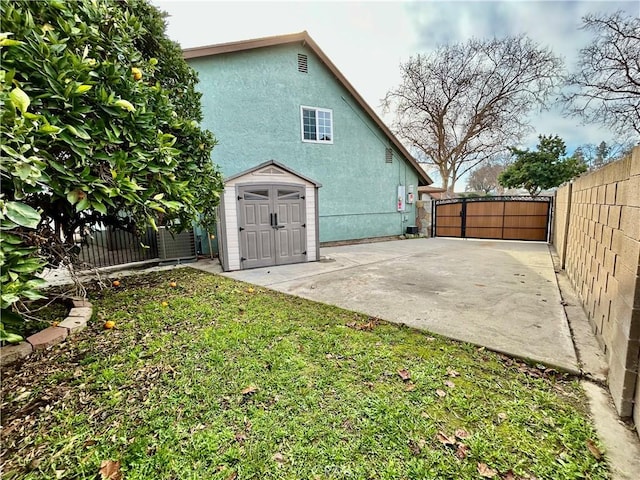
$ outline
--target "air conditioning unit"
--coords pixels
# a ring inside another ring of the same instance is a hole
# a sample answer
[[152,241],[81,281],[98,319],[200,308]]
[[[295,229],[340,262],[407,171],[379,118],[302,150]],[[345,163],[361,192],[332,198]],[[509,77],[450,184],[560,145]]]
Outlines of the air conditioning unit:
[[161,261],[177,261],[177,262],[195,259],[197,257],[195,243],[195,237],[193,229],[184,231],[178,234],[170,232],[166,227],[158,227],[157,236],[158,256]]

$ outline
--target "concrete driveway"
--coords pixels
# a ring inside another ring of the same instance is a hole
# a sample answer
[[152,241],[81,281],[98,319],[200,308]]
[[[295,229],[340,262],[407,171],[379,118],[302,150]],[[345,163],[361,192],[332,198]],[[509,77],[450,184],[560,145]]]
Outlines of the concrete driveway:
[[322,260],[318,262],[257,269],[227,273],[229,277],[291,294],[357,311],[393,322],[400,323],[517,356],[531,359],[574,372],[578,370],[577,359],[563,308],[548,245],[539,243],[469,240],[437,238],[393,241],[326,248],[321,249]]

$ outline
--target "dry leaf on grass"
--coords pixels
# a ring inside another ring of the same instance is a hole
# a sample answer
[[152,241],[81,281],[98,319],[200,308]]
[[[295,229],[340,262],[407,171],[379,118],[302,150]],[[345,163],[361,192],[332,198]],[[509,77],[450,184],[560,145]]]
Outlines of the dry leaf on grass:
[[467,445],[462,443],[459,443],[455,455],[458,459],[462,460],[465,459],[468,454],[471,448]]
[[487,478],[491,478],[496,476],[497,474],[497,470],[490,468],[487,464],[483,463],[478,463],[477,466],[478,473],[483,477]]
[[455,386],[454,382],[448,380],[444,382],[445,386],[452,389],[456,387]]
[[420,454],[422,450],[425,446],[427,442],[423,439],[418,439],[417,441],[411,440],[409,442],[409,448],[412,453],[412,454],[417,455],[416,456]]
[[397,371],[398,375],[400,376],[403,381],[409,381],[411,377],[410,372],[406,369],[401,369]]
[[504,480],[516,480],[515,474],[514,474],[512,470],[508,470],[504,475],[502,478]]
[[281,464],[285,462],[284,456],[279,452],[275,454],[272,457],[274,461]]
[[447,395],[446,392],[440,389],[438,389],[437,388],[436,393],[439,397],[445,397]]
[[601,460],[602,456],[602,452],[599,449],[591,439],[590,439],[586,441],[586,443],[587,447],[592,455],[597,459],[595,460]]
[[121,466],[119,461],[107,460],[103,460],[100,466],[99,473],[101,477],[101,480],[122,480],[123,476],[120,468]]
[[227,476],[225,480],[236,480],[238,476],[237,472],[233,471],[228,477]]
[[451,437],[445,434],[445,433],[441,431],[437,433],[436,438],[439,442],[445,445],[455,445],[456,441],[455,437]]
[[468,438],[470,435],[466,430],[462,429],[457,429],[455,432],[455,437],[456,437],[462,440]]
[[455,370],[451,368],[448,368],[446,373],[447,373],[448,376],[453,377],[457,377],[461,374]]
[[250,395],[256,392],[259,389],[255,386],[251,385],[241,391],[242,395]]
[[416,385],[414,383],[410,382],[409,382],[407,383],[406,384],[404,390],[408,392],[413,391],[416,389]]

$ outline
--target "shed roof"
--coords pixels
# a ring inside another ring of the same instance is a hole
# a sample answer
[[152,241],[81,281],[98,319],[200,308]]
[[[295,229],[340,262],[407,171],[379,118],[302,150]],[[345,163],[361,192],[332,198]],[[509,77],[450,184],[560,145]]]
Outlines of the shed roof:
[[312,184],[317,188],[320,188],[322,185],[318,182],[293,170],[287,166],[275,160],[269,160],[251,168],[233,175],[224,179],[225,183],[255,172],[263,169],[271,165],[275,166]]
[[364,110],[378,126],[391,142],[401,153],[413,167],[421,180],[429,185],[434,182],[419,165],[415,159],[367,103],[309,35],[307,31],[298,33],[266,37],[226,43],[183,49],[183,55],[185,59],[197,58],[280,45],[300,43],[311,49]]

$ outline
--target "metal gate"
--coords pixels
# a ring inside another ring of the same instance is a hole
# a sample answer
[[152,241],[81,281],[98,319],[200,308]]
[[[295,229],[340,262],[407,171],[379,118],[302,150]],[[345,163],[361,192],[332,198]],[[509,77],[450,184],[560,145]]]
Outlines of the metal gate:
[[497,197],[464,198],[436,200],[433,205],[433,212],[432,235],[439,237],[478,238],[493,239],[543,241],[548,241],[552,201],[552,197],[505,196]]

